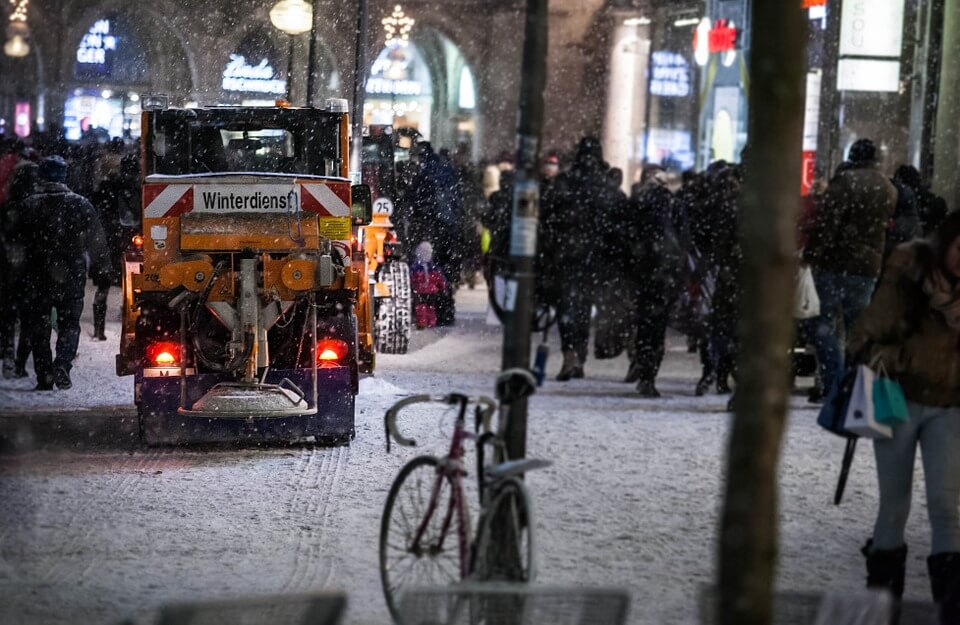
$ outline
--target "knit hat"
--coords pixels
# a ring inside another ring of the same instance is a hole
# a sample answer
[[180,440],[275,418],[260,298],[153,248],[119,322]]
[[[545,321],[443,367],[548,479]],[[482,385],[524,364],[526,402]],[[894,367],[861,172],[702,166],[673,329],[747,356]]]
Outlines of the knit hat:
[[42,160],[39,167],[39,174],[42,179],[47,181],[63,183],[66,179],[68,166],[65,160],[60,155],[53,155]]

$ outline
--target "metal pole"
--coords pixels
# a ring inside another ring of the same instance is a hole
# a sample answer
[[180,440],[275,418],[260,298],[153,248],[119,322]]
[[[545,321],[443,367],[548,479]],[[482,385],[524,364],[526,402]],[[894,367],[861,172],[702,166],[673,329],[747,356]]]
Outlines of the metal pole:
[[294,35],[288,35],[289,39],[287,75],[286,96],[286,100],[289,104],[292,100],[293,70],[294,46]]
[[923,87],[923,105],[920,156],[920,170],[924,184],[930,184],[934,174],[934,158],[936,150],[936,122],[941,70],[941,59],[944,29],[945,0],[933,0],[927,5],[926,20],[923,29],[926,41],[924,52],[926,62],[925,83]]
[[368,26],[368,0],[358,0],[358,8],[354,80],[354,103],[352,117],[352,138],[350,167],[351,171],[360,171],[360,160],[362,145],[363,116],[367,65],[367,47],[366,43]]
[[313,6],[312,21],[310,35],[308,57],[307,90],[305,103],[307,107],[314,107],[314,98],[316,66],[317,33],[316,22],[320,9],[319,0],[313,0]]
[[[531,349],[531,329],[534,310],[535,263],[539,209],[539,178],[538,163],[543,122],[546,75],[547,31],[547,0],[527,0],[517,141],[516,170],[511,223],[510,264],[513,274],[505,276],[508,293],[515,293],[514,297],[507,296],[506,301],[508,313],[504,327],[502,358],[502,369],[517,367],[528,369]],[[512,460],[525,457],[526,441],[527,400],[523,398],[506,407],[509,417],[505,426],[505,440],[507,452]]]
[[826,4],[827,16],[827,23],[824,42],[825,46],[821,79],[819,126],[818,131],[816,165],[828,179],[832,176],[839,138],[839,107],[841,103],[841,95],[837,90],[837,66],[839,58],[839,50],[841,19],[841,8],[839,0],[831,0]]

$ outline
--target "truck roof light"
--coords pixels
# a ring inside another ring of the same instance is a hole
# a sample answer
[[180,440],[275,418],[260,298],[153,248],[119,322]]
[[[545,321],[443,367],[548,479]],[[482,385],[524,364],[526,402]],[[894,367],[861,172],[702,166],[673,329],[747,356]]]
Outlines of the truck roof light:
[[169,108],[169,97],[164,94],[141,94],[140,98],[141,102],[141,110],[163,110]]
[[349,113],[349,104],[346,99],[338,98],[328,98],[326,101],[325,108],[329,111],[335,113]]

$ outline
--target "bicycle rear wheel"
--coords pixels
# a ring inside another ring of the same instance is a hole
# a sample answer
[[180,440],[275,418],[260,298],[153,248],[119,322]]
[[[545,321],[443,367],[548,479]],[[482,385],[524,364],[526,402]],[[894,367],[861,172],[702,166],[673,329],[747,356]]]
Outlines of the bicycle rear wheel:
[[[400,593],[407,587],[445,585],[459,581],[461,567],[454,506],[454,492],[451,477],[438,473],[438,458],[430,456],[420,456],[407,463],[395,479],[388,496],[381,522],[379,553],[381,581],[387,605],[394,622],[398,620],[397,609]],[[426,526],[419,542],[415,542],[417,533],[426,521]],[[431,501],[436,503],[428,519]]]
[[499,487],[480,520],[474,554],[471,578],[478,581],[494,580],[527,583],[534,580],[536,572],[534,534],[532,512],[525,487],[519,480],[509,480]]

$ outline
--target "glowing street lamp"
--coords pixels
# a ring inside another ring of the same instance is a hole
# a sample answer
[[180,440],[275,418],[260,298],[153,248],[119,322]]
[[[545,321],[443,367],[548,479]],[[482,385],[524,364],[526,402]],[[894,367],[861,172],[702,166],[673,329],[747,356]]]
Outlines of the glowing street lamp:
[[6,31],[7,40],[4,46],[4,53],[12,57],[19,58],[28,55],[30,51],[30,47],[28,42],[29,36],[29,28],[27,22],[27,7],[30,0],[10,0],[11,8],[8,25]]
[[289,36],[289,44],[286,89],[286,101],[291,101],[294,45],[294,37],[312,30],[313,24],[313,8],[303,0],[280,0],[269,12],[271,23],[277,28]]
[[313,21],[313,13],[312,6],[303,0],[280,0],[269,12],[270,21],[276,28],[289,35],[293,36],[302,34],[311,30]]

